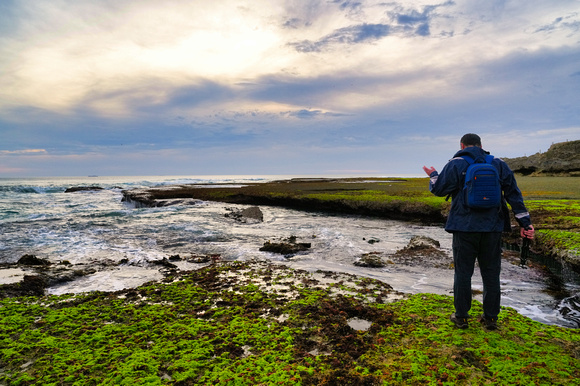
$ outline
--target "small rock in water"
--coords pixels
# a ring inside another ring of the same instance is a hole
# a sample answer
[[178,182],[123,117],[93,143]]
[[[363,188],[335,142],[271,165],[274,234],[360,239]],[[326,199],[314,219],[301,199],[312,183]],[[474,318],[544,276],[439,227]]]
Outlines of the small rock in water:
[[168,268],[177,268],[177,266],[169,261],[167,258],[162,258],[164,259],[151,261],[151,263],[155,265],[159,265]]
[[374,237],[370,237],[368,240],[365,238],[362,239],[366,241],[370,244],[372,244],[380,242],[380,239]]
[[377,268],[384,267],[386,264],[381,257],[381,252],[371,252],[361,255],[354,263],[355,266]]
[[296,243],[297,237],[295,236],[291,236],[279,243],[269,241],[265,242],[263,246],[258,250],[262,251],[282,254],[286,257],[292,257],[295,253],[306,251],[311,248],[311,243]]
[[412,249],[435,248],[440,248],[440,245],[439,241],[433,239],[425,236],[413,236],[406,247],[408,249]]
[[65,192],[65,193],[69,193],[81,191],[94,191],[103,190],[103,188],[98,186],[78,186],[76,187],[71,187],[66,189]]
[[29,266],[36,265],[41,265],[45,266],[47,265],[51,265],[51,264],[48,260],[39,258],[34,255],[29,254],[25,254],[27,255],[23,255],[18,261],[17,264],[26,265],[31,265]]
[[402,264],[412,266],[420,266],[442,268],[448,269],[453,267],[451,266],[452,260],[445,251],[440,249],[440,244],[438,241],[428,237],[422,236],[413,236],[409,242],[404,248],[397,251],[393,254],[389,256],[396,264]]
[[237,221],[242,223],[255,222],[263,222],[263,213],[259,207],[254,206],[241,210],[230,208],[225,208],[232,213],[226,213],[225,216],[233,219]]

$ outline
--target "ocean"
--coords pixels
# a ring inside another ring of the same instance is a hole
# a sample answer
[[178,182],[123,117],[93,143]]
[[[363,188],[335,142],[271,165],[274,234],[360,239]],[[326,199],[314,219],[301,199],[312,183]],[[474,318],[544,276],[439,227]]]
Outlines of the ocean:
[[[387,256],[405,247],[413,236],[427,236],[438,240],[451,261],[451,236],[440,226],[423,226],[404,222],[361,216],[306,212],[276,207],[261,206],[264,222],[240,223],[225,215],[244,206],[212,202],[200,202],[156,208],[141,208],[122,201],[122,190],[167,185],[196,183],[211,186],[264,182],[305,176],[156,176],[96,177],[0,178],[0,284],[20,281],[26,270],[12,266],[22,255],[31,254],[54,263],[65,262],[94,267],[94,273],[48,288],[48,292],[55,295],[93,291],[112,291],[139,286],[145,282],[164,278],[157,262],[172,256],[219,255],[222,260],[265,260],[299,269],[336,271],[364,276],[384,281],[397,290],[409,293],[425,292],[452,295],[453,269],[413,265],[390,264],[383,268],[363,268],[352,263],[363,254],[374,252]],[[558,272],[564,290],[555,295],[545,277],[534,271],[505,262],[502,267],[502,305],[512,307],[522,314],[540,322],[574,328],[580,327],[580,279],[572,271]],[[277,254],[259,251],[265,242],[281,240],[294,236],[300,241],[311,243],[311,248],[290,258]],[[99,186],[101,190],[65,193],[65,189],[79,186]],[[200,268],[200,264],[183,260],[174,263],[183,270]],[[483,289],[477,268],[473,278],[473,289]]]

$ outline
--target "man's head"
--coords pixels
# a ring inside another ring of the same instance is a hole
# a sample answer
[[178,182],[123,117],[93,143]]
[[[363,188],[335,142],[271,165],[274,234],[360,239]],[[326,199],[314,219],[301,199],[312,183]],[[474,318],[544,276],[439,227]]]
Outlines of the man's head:
[[470,134],[466,134],[460,139],[461,149],[464,149],[465,147],[474,146],[482,147],[481,140],[481,139],[477,134],[469,133]]

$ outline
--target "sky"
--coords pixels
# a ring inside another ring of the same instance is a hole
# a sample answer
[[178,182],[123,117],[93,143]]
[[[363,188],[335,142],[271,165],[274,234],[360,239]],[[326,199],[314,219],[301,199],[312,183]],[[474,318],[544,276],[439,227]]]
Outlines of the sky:
[[469,132],[480,134],[484,148],[502,159],[545,152],[553,143],[580,139],[580,0],[353,1],[347,0],[139,0],[0,0],[0,177],[163,175],[422,175],[423,164],[441,169],[459,148],[459,137]]

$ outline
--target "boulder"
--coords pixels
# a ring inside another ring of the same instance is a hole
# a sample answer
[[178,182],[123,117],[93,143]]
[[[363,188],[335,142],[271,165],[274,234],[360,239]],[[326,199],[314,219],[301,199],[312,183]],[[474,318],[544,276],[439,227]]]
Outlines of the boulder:
[[226,213],[225,217],[231,218],[237,221],[242,223],[255,222],[263,222],[263,214],[259,207],[255,206],[240,210],[231,208],[225,208],[231,213]]

